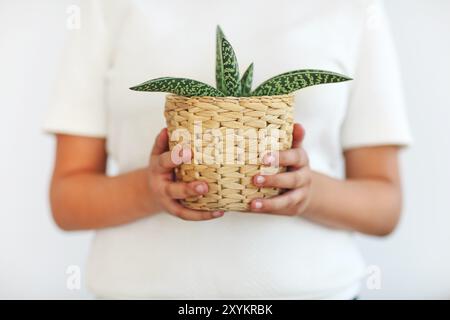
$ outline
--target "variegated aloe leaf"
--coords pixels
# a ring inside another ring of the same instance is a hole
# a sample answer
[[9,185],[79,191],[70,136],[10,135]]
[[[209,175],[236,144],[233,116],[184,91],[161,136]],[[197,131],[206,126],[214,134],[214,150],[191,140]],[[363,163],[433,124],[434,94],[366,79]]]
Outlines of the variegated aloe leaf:
[[241,82],[241,96],[249,96],[251,92],[252,83],[253,79],[253,71],[254,65],[252,62],[249,67],[247,69],[242,77]]
[[191,79],[163,77],[164,78],[159,78],[150,80],[141,84],[130,88],[132,90],[139,91],[162,92],[166,92],[188,97],[195,96],[211,96],[215,97],[224,96],[224,94],[210,85]]
[[225,36],[220,26],[217,26],[216,33],[216,88],[220,91],[224,93],[226,92],[223,70],[223,64],[222,45],[222,41],[225,37]]
[[241,85],[239,75],[239,69],[237,59],[234,51],[230,43],[224,38],[222,40],[222,48],[223,70],[223,75],[225,87],[225,91],[222,91],[225,95],[230,96],[234,96],[238,97],[241,93]]
[[303,88],[316,85],[323,84],[347,81],[352,79],[346,76],[337,73],[321,70],[297,70],[278,75],[266,81],[256,88],[251,94],[253,96],[266,96],[288,94]]

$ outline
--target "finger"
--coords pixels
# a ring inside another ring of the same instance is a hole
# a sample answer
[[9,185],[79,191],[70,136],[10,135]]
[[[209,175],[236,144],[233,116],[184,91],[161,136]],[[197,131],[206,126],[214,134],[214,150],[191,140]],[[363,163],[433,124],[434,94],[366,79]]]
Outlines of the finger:
[[[295,123],[293,127],[293,135],[292,148],[290,149],[296,149],[300,147],[305,135],[305,131],[303,127],[298,123]],[[278,162],[279,160],[279,154],[277,158],[277,152],[272,153],[268,152],[263,158],[263,164],[268,165],[282,165]]]
[[195,181],[190,183],[176,182],[170,182],[166,184],[165,191],[168,196],[172,199],[185,199],[185,198],[197,196],[205,194],[208,192],[208,187],[207,183],[200,181]]
[[261,187],[272,187],[284,189],[293,189],[302,187],[306,185],[310,182],[310,177],[308,168],[302,168],[302,169],[270,175],[257,175],[253,177],[253,182],[256,186]]
[[171,200],[166,203],[166,207],[170,213],[184,220],[193,221],[201,221],[214,219],[222,217],[225,213],[222,211],[212,211],[214,212],[206,211],[202,211],[189,209],[183,206],[175,201]]
[[305,131],[303,127],[299,123],[295,123],[293,129],[293,135],[292,148],[296,148],[300,147],[300,146],[303,141],[305,135]]
[[158,135],[155,140],[151,153],[152,156],[157,155],[159,155],[163,153],[169,149],[168,144],[168,135],[167,128],[163,128]]
[[281,166],[290,166],[294,168],[300,168],[308,164],[308,156],[303,148],[293,148],[295,149],[284,150],[286,151],[273,152],[268,154],[263,157],[263,164],[270,166],[276,165]]
[[190,148],[186,148],[178,149],[175,148],[171,151],[165,152],[158,157],[158,166],[159,172],[164,173],[170,172],[179,165],[183,163],[188,163],[191,161],[192,155]]
[[[304,188],[291,190],[281,195],[272,198],[264,199],[256,199],[251,202],[251,207],[252,211],[256,212],[260,212],[275,213],[282,210],[284,212],[288,209],[294,207],[298,203],[304,199],[305,193]],[[287,213],[295,214],[295,212],[289,212]]]

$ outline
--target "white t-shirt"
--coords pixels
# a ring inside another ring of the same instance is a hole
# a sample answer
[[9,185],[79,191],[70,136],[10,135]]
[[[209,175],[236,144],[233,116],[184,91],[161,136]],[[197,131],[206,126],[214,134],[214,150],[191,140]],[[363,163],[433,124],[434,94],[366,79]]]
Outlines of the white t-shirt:
[[[163,114],[165,94],[132,92],[129,87],[149,79],[164,76],[188,77],[214,85],[215,59],[215,27],[219,23],[236,51],[242,72],[251,62],[255,63],[255,84],[282,72],[303,68],[326,69],[354,77],[352,82],[311,87],[297,92],[294,118],[305,127],[307,133],[304,145],[310,157],[312,169],[337,178],[344,177],[342,150],[365,146],[409,144],[410,136],[403,104],[398,68],[390,35],[380,3],[366,0],[226,1],[137,1],[82,1],[80,29],[71,31],[54,99],[45,122],[45,131],[106,138],[108,155],[121,173],[146,166],[155,136],[165,125]],[[187,222],[163,212],[122,226],[97,230],[88,265],[88,286],[99,297],[124,298],[350,298],[358,293],[358,284],[364,274],[364,264],[349,232],[331,229],[297,217],[228,212],[223,218],[204,222]]]

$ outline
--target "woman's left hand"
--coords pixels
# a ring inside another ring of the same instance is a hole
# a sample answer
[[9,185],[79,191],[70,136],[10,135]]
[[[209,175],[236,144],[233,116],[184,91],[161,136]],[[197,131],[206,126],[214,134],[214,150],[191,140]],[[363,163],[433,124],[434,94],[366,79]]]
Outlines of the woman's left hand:
[[268,166],[276,163],[280,166],[284,166],[289,167],[287,171],[282,173],[270,175],[255,175],[252,182],[259,187],[274,187],[287,190],[280,195],[272,198],[264,199],[256,199],[251,202],[251,211],[256,212],[292,216],[299,215],[305,212],[310,204],[311,194],[312,173],[309,166],[309,162],[307,154],[301,145],[305,134],[303,127],[298,123],[294,124],[292,148],[288,150],[266,155],[263,159],[263,163]]

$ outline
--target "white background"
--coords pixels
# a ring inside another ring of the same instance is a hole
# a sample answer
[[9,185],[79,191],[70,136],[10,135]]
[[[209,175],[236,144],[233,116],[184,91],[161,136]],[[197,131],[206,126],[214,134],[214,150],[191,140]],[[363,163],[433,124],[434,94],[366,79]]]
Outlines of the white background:
[[[47,199],[48,181],[52,165],[54,141],[52,137],[43,135],[40,130],[57,64],[58,53],[62,46],[66,22],[66,7],[74,1],[50,0],[33,1],[19,0],[0,0],[0,209],[0,298],[93,298],[84,287],[79,290],[68,290],[66,286],[66,268],[71,265],[85,266],[91,233],[63,233],[55,227],[50,217]],[[388,0],[386,4],[398,50],[402,67],[409,114],[415,140],[414,146],[402,154],[405,197],[405,206],[403,218],[397,231],[391,237],[380,239],[359,236],[358,240],[368,263],[381,269],[381,290],[363,290],[362,298],[429,298],[450,299],[450,76],[450,0]]]

